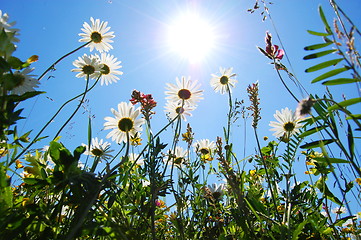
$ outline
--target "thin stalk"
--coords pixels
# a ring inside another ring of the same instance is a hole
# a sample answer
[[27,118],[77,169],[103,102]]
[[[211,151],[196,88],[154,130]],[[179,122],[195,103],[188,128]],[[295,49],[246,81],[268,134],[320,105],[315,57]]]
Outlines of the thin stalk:
[[281,220],[279,215],[278,213],[276,201],[272,186],[271,181],[266,164],[265,160],[264,159],[263,153],[262,153],[261,149],[257,132],[257,129],[253,127],[258,149],[258,150],[261,156],[262,163],[263,163],[266,175],[268,186],[271,192],[272,200],[275,208],[276,216],[279,219],[277,220]]
[[42,73],[38,79],[39,82],[50,70],[54,68],[56,64],[57,64],[65,58],[70,55],[74,53],[84,47],[92,42],[93,41],[90,41],[84,44],[72,51],[68,53],[61,57],[56,61],[46,70]]
[[[54,138],[54,139],[58,137],[61,132],[64,128],[75,115],[80,108],[83,103],[84,100],[88,89],[89,83],[89,78],[90,78],[89,74],[87,74],[86,85],[84,93],[81,100],[80,101],[80,102],[75,110],[72,114],[62,126],[56,134]],[[99,77],[100,79],[100,76]]]
[[[53,116],[44,126],[38,133],[34,138],[35,139],[17,155],[14,159],[14,161],[17,159],[29,149],[34,143],[38,141],[38,138],[42,133],[48,126],[56,117],[66,105],[76,99],[85,94],[86,94],[86,92],[82,92],[82,93],[70,99],[63,104]],[[86,91],[88,92],[94,88],[97,83],[99,79]]]

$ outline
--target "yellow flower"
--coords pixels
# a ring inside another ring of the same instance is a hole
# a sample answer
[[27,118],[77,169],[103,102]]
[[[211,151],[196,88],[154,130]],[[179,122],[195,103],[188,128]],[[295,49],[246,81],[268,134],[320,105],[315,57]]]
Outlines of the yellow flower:
[[361,178],[356,178],[355,182],[356,180],[356,184],[357,182],[360,186],[361,184]]

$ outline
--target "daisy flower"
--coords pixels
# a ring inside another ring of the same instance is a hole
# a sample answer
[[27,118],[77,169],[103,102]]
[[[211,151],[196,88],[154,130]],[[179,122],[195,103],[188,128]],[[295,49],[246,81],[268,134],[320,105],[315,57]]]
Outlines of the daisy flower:
[[139,157],[139,154],[134,153],[130,153],[129,156],[129,161],[134,162],[136,161],[136,164],[140,166],[144,165],[144,159]]
[[[9,17],[7,13],[3,13],[1,9],[0,12],[0,31],[2,31],[4,29],[5,32],[9,33],[13,33],[15,35],[19,35],[19,29],[11,28],[17,23],[14,21],[8,24],[8,19]],[[12,36],[12,41],[15,42],[19,42],[19,39],[14,36]]]
[[112,158],[114,157],[109,153],[113,152],[114,151],[109,149],[111,144],[107,142],[103,142],[103,139],[98,140],[97,136],[96,138],[92,138],[90,148],[88,145],[84,144],[81,144],[86,147],[86,151],[84,153],[85,155],[89,155],[95,157],[99,157],[97,158],[107,160]]
[[232,77],[235,77],[236,75],[237,74],[233,73],[232,74],[233,68],[228,68],[228,69],[220,67],[219,69],[221,74],[221,76],[218,76],[214,74],[211,74],[212,77],[210,83],[212,87],[213,87],[215,92],[219,92],[222,94],[223,94],[229,91],[231,92],[231,88],[234,88],[236,83],[237,83],[237,80]]
[[102,69],[102,65],[100,62],[98,57],[93,55],[89,56],[85,54],[81,57],[77,57],[79,58],[73,62],[73,65],[78,68],[70,70],[73,72],[77,72],[79,73],[75,76],[78,78],[87,77],[89,74],[89,77],[94,79],[98,77],[99,77],[101,69]]
[[278,122],[272,121],[270,122],[269,126],[274,127],[270,130],[275,132],[273,135],[277,137],[282,139],[282,141],[287,142],[288,142],[290,137],[294,134],[299,133],[302,126],[303,125],[299,123],[300,119],[300,118],[293,113],[291,109],[286,108],[281,110],[281,113],[277,110],[275,115],[274,116]]
[[203,139],[196,141],[193,145],[195,152],[200,155],[201,159],[204,160],[209,160],[209,161],[213,160],[212,155],[213,152],[216,148],[216,146],[214,142],[212,140],[212,142],[208,139]]
[[204,98],[202,97],[203,93],[203,90],[199,90],[200,85],[199,85],[197,81],[191,81],[190,78],[186,79],[185,77],[182,77],[180,81],[178,77],[176,79],[176,84],[167,83],[167,87],[165,88],[169,91],[165,91],[165,94],[168,95],[166,98],[167,99],[174,102],[182,104],[182,103],[187,104],[189,105],[187,106],[195,106],[195,103],[200,100]]
[[144,123],[144,119],[137,119],[141,112],[140,108],[134,109],[134,106],[130,103],[122,102],[118,104],[118,111],[112,108],[111,111],[115,117],[105,117],[106,122],[104,124],[104,130],[111,129],[113,130],[107,134],[106,138],[110,138],[118,143],[127,142],[127,134],[129,134],[129,139],[135,136],[138,132],[142,131],[141,125]]
[[15,71],[13,75],[15,84],[15,87],[11,90],[11,94],[21,95],[27,92],[31,92],[36,90],[35,89],[33,89],[38,87],[39,82],[36,78],[35,79],[36,75],[29,74],[35,69],[33,68],[26,68],[21,71]]
[[107,27],[108,22],[107,22],[102,21],[101,23],[99,19],[94,20],[91,16],[90,21],[91,19],[91,25],[90,25],[86,22],[84,22],[83,27],[82,29],[83,33],[79,33],[79,36],[83,37],[78,41],[81,42],[92,42],[86,46],[90,47],[90,51],[93,51],[94,47],[97,51],[102,52],[106,52],[113,48],[113,47],[109,44],[113,42],[112,38],[114,38],[113,32],[109,32],[110,28],[111,27]]
[[169,150],[169,161],[173,164],[179,166],[177,167],[181,167],[185,162],[188,155],[188,151],[179,146],[177,146],[174,152],[171,150]]
[[226,184],[222,183],[221,184],[213,183],[212,185],[208,185],[208,187],[212,194],[215,199],[220,199],[224,194],[224,192],[226,188]]
[[348,212],[347,211],[345,207],[336,207],[332,209],[331,212],[335,214],[339,214],[337,215],[344,213]]
[[182,107],[182,104],[180,103],[168,101],[165,107],[165,110],[166,114],[171,120],[175,118],[179,115],[184,121],[187,121],[186,116],[191,116],[193,115],[189,112],[192,111],[196,108],[194,107],[192,107],[185,104]]
[[100,64],[102,64],[102,67],[100,71],[101,75],[100,82],[101,80],[101,85],[105,84],[106,85],[113,83],[113,82],[116,83],[119,79],[120,78],[115,75],[122,75],[123,73],[122,71],[116,70],[122,67],[121,64],[120,66],[121,61],[117,61],[117,58],[116,58],[112,55],[105,53],[101,53],[100,58],[96,53],[95,56],[96,58],[100,59]]

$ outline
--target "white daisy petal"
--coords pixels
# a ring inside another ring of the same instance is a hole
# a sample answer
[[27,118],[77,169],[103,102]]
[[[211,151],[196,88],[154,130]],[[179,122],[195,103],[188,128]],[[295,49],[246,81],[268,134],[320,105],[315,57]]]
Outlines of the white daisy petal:
[[210,83],[213,88],[215,92],[219,92],[222,94],[223,94],[229,91],[231,92],[237,82],[238,81],[232,77],[235,77],[237,75],[233,73],[232,74],[233,68],[230,68],[226,69],[221,67],[219,68],[221,75],[222,76],[218,76],[214,74],[211,74],[212,78],[211,77]]
[[93,51],[94,48],[101,53],[102,52],[107,52],[111,49],[113,49],[113,47],[109,44],[113,42],[112,38],[114,38],[113,32],[109,32],[110,28],[111,27],[107,27],[108,22],[102,22],[101,23],[99,19],[94,20],[91,16],[90,21],[91,19],[91,25],[89,25],[86,21],[83,25],[83,27],[81,30],[84,32],[79,34],[82,38],[78,41],[83,42],[92,42],[85,47],[90,47],[90,51]]
[[140,114],[140,109],[134,109],[134,106],[130,103],[122,102],[118,104],[118,112],[112,108],[111,111],[114,114],[115,118],[111,117],[105,117],[104,120],[105,120],[104,127],[105,130],[112,129],[112,131],[107,134],[106,138],[110,138],[118,143],[127,142],[127,134],[129,134],[129,138],[135,137],[138,132],[142,131],[141,125],[146,121],[143,119],[137,119]]

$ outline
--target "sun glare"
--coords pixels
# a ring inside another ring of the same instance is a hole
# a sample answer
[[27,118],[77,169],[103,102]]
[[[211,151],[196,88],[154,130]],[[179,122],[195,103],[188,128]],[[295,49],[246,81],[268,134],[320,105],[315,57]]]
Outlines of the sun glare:
[[194,14],[187,14],[183,15],[177,19],[170,25],[169,32],[169,43],[171,50],[175,52],[192,63],[201,61],[203,59],[210,53],[210,51],[214,46],[214,33],[212,28],[210,24],[200,17]]

